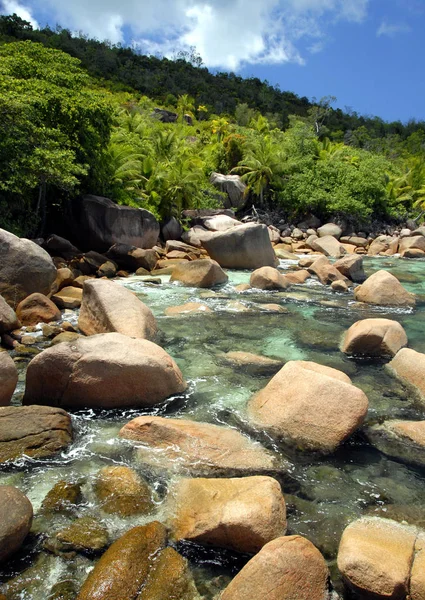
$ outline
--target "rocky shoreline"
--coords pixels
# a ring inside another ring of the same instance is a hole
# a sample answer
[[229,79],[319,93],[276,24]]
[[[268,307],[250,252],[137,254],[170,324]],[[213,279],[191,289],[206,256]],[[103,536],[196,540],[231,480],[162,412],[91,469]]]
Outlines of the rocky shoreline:
[[[100,557],[78,590],[74,581],[51,591],[50,599],[136,600],[140,598],[190,600],[204,597],[178,544],[188,542],[247,555],[243,568],[215,597],[225,600],[247,598],[333,600],[339,597],[332,584],[326,559],[306,537],[286,534],[288,520],[284,480],[293,467],[284,454],[279,457],[247,432],[266,434],[273,443],[298,453],[333,454],[363,426],[368,410],[368,396],[342,371],[309,360],[290,360],[284,363],[254,354],[229,351],[226,360],[234,367],[274,376],[246,404],[246,432],[233,427],[163,415],[135,416],[118,433],[139,464],[161,477],[170,471],[177,476],[161,503],[153,486],[136,469],[121,465],[101,468],[89,493],[80,483],[64,480],[52,487],[37,511],[17,487],[0,485],[0,562],[5,564],[40,536],[44,552],[70,560],[83,556]],[[195,215],[193,228],[147,249],[116,240],[104,253],[93,250],[83,252],[58,235],[36,243],[0,230],[0,337],[0,463],[9,469],[20,458],[51,459],[70,447],[74,437],[72,414],[80,409],[150,409],[187,390],[185,374],[161,345],[158,323],[149,307],[121,284],[133,272],[148,285],[161,286],[161,277],[168,276],[175,285],[216,291],[228,281],[227,269],[250,270],[250,281],[235,288],[242,299],[249,289],[264,293],[264,309],[284,314],[284,307],[271,302],[277,292],[289,293],[309,280],[331,288],[336,297],[348,296],[360,306],[398,307],[412,311],[421,299],[405,289],[396,277],[382,268],[367,278],[362,257],[400,255],[400,260],[425,256],[425,228],[402,230],[391,236],[368,236],[360,231],[346,236],[339,225],[303,223],[289,232],[259,223],[239,223],[230,214]],[[383,518],[366,516],[349,523],[341,538],[337,564],[348,594],[361,598],[425,599],[423,529]],[[424,355],[410,348],[404,327],[390,318],[360,319],[347,330],[340,348],[344,355],[387,362],[387,371],[406,384],[421,404],[425,396]],[[364,428],[364,434],[382,453],[417,467],[425,466],[425,432],[422,421],[388,419]],[[127,531],[116,539],[98,516],[77,516],[87,498],[94,498],[103,512],[129,519]],[[28,352],[33,357],[28,366],[22,406],[10,403],[18,378],[15,357]],[[204,320],[212,310],[202,302],[168,306],[166,314],[178,319],[193,314]],[[0,588],[7,600],[26,597],[13,580]],[[67,519],[51,533],[52,514]],[[281,270],[278,259],[292,259],[292,269]],[[78,320],[68,321],[63,316],[79,309]],[[242,303],[235,310],[247,310]]]

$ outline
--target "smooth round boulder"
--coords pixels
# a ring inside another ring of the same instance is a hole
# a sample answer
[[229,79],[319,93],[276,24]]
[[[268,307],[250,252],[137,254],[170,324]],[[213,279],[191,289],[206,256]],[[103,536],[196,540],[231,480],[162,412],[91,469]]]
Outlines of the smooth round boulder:
[[0,349],[0,406],[8,406],[16,387],[18,380],[18,374],[16,366],[14,362],[7,352]]
[[198,259],[193,261],[183,261],[176,265],[173,269],[170,281],[174,282],[178,282],[186,286],[201,288],[208,288],[225,283],[229,280],[227,275],[215,260],[205,259]]
[[234,578],[220,596],[220,600],[246,600],[254,598],[272,600],[332,600],[328,584],[329,572],[322,554],[310,541],[298,535],[276,538],[264,546],[242,569]]
[[255,476],[251,477],[220,479],[209,479],[205,478],[183,479],[170,489],[169,509],[173,516],[170,523],[173,539],[177,541],[187,540],[203,544],[226,548],[240,552],[255,553],[270,541],[286,534],[286,508],[280,485],[273,477]]
[[119,437],[141,443],[136,451],[139,462],[161,472],[166,471],[207,477],[222,476],[242,476],[255,473],[264,474],[288,469],[288,465],[283,462],[278,464],[274,455],[265,449],[258,443],[252,441],[237,430],[212,424],[180,419],[146,416],[134,418],[120,430]]
[[264,430],[273,437],[299,449],[327,453],[332,452],[356,430],[363,422],[368,410],[368,400],[363,391],[353,385],[347,375],[335,369],[307,361],[289,361],[271,380],[268,385],[250,400],[248,406],[248,416],[252,425],[258,429]]
[[384,270],[380,270],[371,275],[363,284],[354,289],[354,298],[358,301],[371,304],[385,306],[400,306],[409,307],[414,306],[416,302],[414,294],[410,293],[405,289],[394,275]]
[[6,560],[20,548],[31,527],[33,516],[33,511],[31,503],[25,495],[18,489],[12,486],[0,486],[0,563]]
[[55,281],[57,270],[49,254],[35,243],[27,239],[20,238],[0,228],[0,292],[8,304],[14,308],[25,298],[35,292],[48,295]]
[[51,406],[107,408],[140,407],[152,406],[175,394],[183,392],[187,386],[179,369],[173,359],[161,348],[148,340],[128,337],[119,333],[108,333],[84,337],[58,344],[43,351],[34,358],[28,366],[24,399],[23,404],[46,404]]
[[16,309],[17,316],[23,325],[28,326],[36,325],[41,322],[47,323],[60,320],[61,317],[61,313],[57,306],[48,298],[42,294],[38,293],[33,293],[19,303]]
[[374,517],[364,517],[352,523],[344,530],[339,547],[337,562],[340,571],[348,587],[362,597],[378,599],[405,600],[409,593],[409,582],[417,534],[417,529],[391,520]]
[[332,236],[339,240],[342,234],[342,230],[340,226],[334,223],[327,223],[317,228],[317,233],[320,238],[322,238],[328,236]]
[[250,283],[251,287],[264,290],[284,290],[289,287],[290,283],[285,276],[280,273],[276,268],[266,266],[258,269],[253,272],[250,277]]
[[388,319],[378,318],[371,318],[358,321],[351,326],[346,333],[343,340],[341,349],[343,353],[351,355],[382,356],[393,356],[402,348],[407,345],[408,341],[407,336],[402,326],[396,321]]
[[414,390],[418,398],[423,405],[425,405],[425,354],[416,351],[408,348],[402,348],[395,356],[387,366],[391,372],[403,381],[407,385]]
[[130,337],[151,340],[155,339],[157,332],[157,326],[152,311],[129,290],[115,282],[101,279],[95,280],[91,279],[85,281],[83,285],[83,295],[78,324],[80,330],[87,336],[103,333],[116,332]]
[[101,557],[85,581],[76,600],[134,600],[145,583],[156,556],[166,545],[166,531],[164,526],[157,522],[152,522],[146,525],[135,527],[129,530],[115,542],[110,547]]
[[121,516],[127,516],[139,514],[147,514],[153,510],[153,503],[151,497],[151,492],[147,483],[132,469],[126,466],[121,465],[119,466],[108,466],[101,469],[96,478],[94,486],[96,495],[101,505],[102,510],[110,514],[117,514]]

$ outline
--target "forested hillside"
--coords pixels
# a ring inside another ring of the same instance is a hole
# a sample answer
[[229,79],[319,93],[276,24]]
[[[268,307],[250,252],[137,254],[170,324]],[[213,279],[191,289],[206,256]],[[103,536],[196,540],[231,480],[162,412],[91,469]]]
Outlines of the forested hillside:
[[[425,206],[425,123],[386,123],[379,119],[367,119],[333,110],[329,98],[314,106],[305,99],[276,89],[256,79],[244,80],[231,74],[212,75],[204,68],[190,64],[198,59],[196,54],[172,61],[137,55],[130,50],[79,37],[75,38],[66,30],[33,31],[30,25],[15,16],[0,19],[0,226],[26,236],[45,234],[46,224],[66,213],[73,197],[84,192],[105,195],[120,203],[148,208],[159,218],[180,214],[184,208],[221,206],[222,197],[209,183],[211,172],[239,174],[248,186],[248,202],[281,211],[290,222],[312,212],[321,218],[342,217],[363,227],[375,220],[400,219],[420,214]],[[163,123],[153,109],[161,107],[175,112],[176,122]]]

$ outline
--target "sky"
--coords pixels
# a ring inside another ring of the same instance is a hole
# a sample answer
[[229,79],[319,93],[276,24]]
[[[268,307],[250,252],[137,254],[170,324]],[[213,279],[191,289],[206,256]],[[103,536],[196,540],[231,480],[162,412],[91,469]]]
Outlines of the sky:
[[172,57],[177,51],[195,47],[205,65],[213,71],[232,71],[246,77],[254,76],[309,99],[336,96],[334,107],[353,110],[362,115],[376,115],[386,120],[425,120],[425,0],[119,0],[0,0],[0,14],[15,13],[32,22],[34,27],[58,24],[73,31],[80,31],[98,39],[135,46],[144,53]]

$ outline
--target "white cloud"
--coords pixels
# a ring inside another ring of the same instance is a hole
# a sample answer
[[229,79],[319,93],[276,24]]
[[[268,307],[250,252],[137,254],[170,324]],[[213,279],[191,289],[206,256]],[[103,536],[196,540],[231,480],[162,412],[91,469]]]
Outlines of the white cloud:
[[34,29],[38,28],[39,26],[38,22],[32,16],[31,12],[28,8],[21,5],[15,0],[3,0],[0,4],[0,13],[3,14],[10,15],[15,13],[21,18],[26,21],[30,22]]
[[383,21],[377,31],[377,36],[379,37],[383,36],[394,37],[399,34],[407,33],[411,31],[411,28],[407,24],[403,23],[395,23],[391,24],[386,21]]
[[[142,51],[171,55],[174,51],[195,46],[207,66],[236,70],[243,64],[266,63],[304,62],[302,54],[309,51],[318,52],[323,47],[327,28],[341,20],[358,23],[366,17],[369,0],[120,0],[20,0],[49,15],[49,23],[57,23],[72,30],[82,31],[93,37],[109,40],[114,43],[129,41],[129,37]],[[17,0],[4,0],[9,4],[16,4]]]

